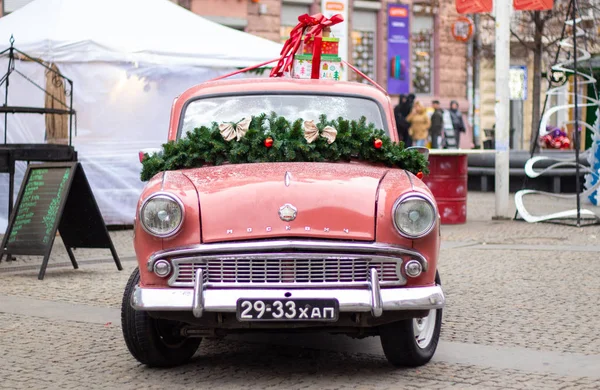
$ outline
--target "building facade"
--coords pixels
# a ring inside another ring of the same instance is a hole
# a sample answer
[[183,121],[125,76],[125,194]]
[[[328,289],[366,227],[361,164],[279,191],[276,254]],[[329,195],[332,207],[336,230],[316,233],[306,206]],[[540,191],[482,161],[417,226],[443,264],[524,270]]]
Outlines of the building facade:
[[[435,99],[440,100],[443,106],[448,106],[451,100],[458,101],[462,109],[467,110],[467,44],[455,40],[451,33],[452,25],[457,18],[454,0],[414,0],[410,2],[401,2],[393,0],[348,0],[348,57],[350,62],[364,73],[385,87],[387,83],[387,3],[409,4],[411,11],[411,89],[426,105]],[[321,0],[171,0],[198,14],[219,23],[275,41],[284,42],[292,29],[297,23],[297,17],[305,13],[312,14],[321,12]]]
[[[455,7],[455,0],[410,0],[401,2],[396,0],[339,0],[340,5],[348,7],[348,58],[351,63],[385,88],[387,84],[387,37],[388,3],[408,4],[410,8],[410,30],[411,62],[410,77],[411,91],[428,106],[433,99],[440,100],[443,107],[448,107],[451,100],[458,101],[462,110],[466,112],[468,108],[467,95],[467,43],[456,41],[451,34],[452,25],[458,16]],[[297,24],[298,15],[321,13],[321,0],[170,0],[197,14],[218,23],[278,42],[284,42],[289,35],[289,31]],[[12,12],[32,0],[0,0],[3,13]],[[399,97],[392,96],[395,103]]]

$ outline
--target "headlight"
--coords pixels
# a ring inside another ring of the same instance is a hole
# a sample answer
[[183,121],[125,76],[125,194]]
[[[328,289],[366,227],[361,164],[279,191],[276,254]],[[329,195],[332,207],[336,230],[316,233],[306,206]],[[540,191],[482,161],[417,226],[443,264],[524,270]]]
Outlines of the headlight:
[[144,201],[140,211],[140,221],[145,231],[157,237],[168,237],[174,235],[180,228],[182,224],[184,216],[184,208],[182,202],[172,194],[162,193],[152,195]]
[[436,211],[434,205],[427,199],[419,195],[410,195],[399,198],[393,206],[393,219],[395,227],[400,234],[408,238],[419,238],[424,236],[432,230],[435,224],[436,218]]

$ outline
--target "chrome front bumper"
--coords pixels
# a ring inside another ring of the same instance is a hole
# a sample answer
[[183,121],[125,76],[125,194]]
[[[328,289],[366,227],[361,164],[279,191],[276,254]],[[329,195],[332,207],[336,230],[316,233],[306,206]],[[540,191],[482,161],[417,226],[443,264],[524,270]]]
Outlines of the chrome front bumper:
[[138,286],[134,289],[131,302],[132,306],[135,310],[156,311],[192,311],[195,317],[200,318],[204,312],[235,312],[237,300],[243,298],[280,299],[284,300],[290,298],[333,298],[338,300],[340,312],[371,312],[373,316],[378,317],[382,315],[383,311],[406,310],[427,310],[443,308],[445,301],[445,297],[440,285],[426,287],[380,288],[376,270],[372,268],[370,278],[371,282],[368,288],[358,289],[325,289],[321,288],[307,289],[226,289],[206,288],[202,283],[202,270],[197,271],[195,288],[142,288]]

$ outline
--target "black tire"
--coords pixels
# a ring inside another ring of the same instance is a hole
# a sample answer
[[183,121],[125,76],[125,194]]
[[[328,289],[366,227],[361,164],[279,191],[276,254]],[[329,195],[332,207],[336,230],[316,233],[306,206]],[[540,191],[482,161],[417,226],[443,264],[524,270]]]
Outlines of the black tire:
[[[437,309],[436,312],[435,324],[431,341],[425,348],[420,347],[415,340],[415,334],[413,326],[413,319],[399,321],[383,325],[379,327],[379,331],[382,347],[385,355],[389,363],[396,367],[416,367],[421,366],[429,362],[435,353],[439,340],[441,330],[442,318],[442,309]],[[436,272],[436,283],[441,285],[439,274]]]
[[183,324],[173,321],[151,318],[146,311],[135,311],[131,305],[131,297],[134,289],[139,283],[139,270],[136,268],[130,277],[127,283],[123,298],[121,312],[121,322],[123,334],[126,344],[132,356],[141,363],[151,367],[170,367],[184,364],[195,354],[201,342],[201,338],[189,338],[178,335],[176,331]]

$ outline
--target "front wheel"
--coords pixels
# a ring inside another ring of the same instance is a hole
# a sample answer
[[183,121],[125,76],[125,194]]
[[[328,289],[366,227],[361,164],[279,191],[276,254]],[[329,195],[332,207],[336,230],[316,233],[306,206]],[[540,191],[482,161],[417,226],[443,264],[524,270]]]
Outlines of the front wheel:
[[[415,367],[423,365],[429,362],[433,356],[438,344],[441,330],[442,316],[442,309],[430,310],[426,317],[399,321],[383,325],[379,327],[380,337],[384,353],[388,361],[393,365],[397,367]],[[441,285],[439,275],[440,274],[436,274],[436,283]]]
[[132,356],[141,363],[151,367],[168,367],[180,365],[188,361],[196,352],[201,342],[201,338],[188,338],[180,335],[180,330],[183,323],[162,319],[151,318],[147,312],[134,310],[131,306],[131,297],[134,289],[139,283],[139,271],[136,267],[128,282],[123,297],[121,312],[121,320],[123,335],[127,346]]

